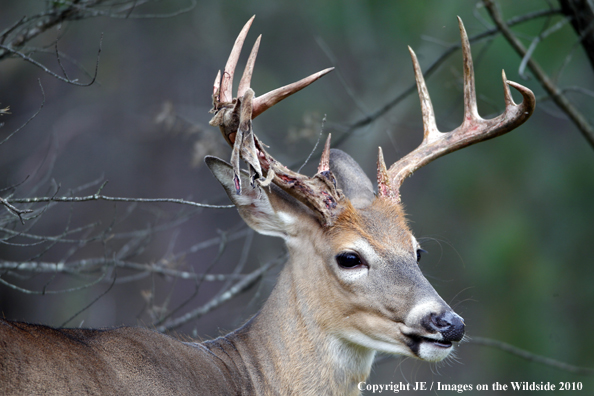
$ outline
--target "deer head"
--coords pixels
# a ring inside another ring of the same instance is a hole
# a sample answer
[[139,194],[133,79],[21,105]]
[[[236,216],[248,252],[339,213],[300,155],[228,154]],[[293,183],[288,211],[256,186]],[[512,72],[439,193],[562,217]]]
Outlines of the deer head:
[[[0,319],[0,388],[3,394],[80,393],[109,394],[163,394],[356,395],[369,374],[375,351],[412,356],[428,361],[439,361],[451,354],[453,343],[462,340],[465,322],[435,292],[418,267],[421,248],[409,228],[400,201],[400,185],[413,171],[446,153],[507,132],[523,123],[534,110],[535,98],[530,90],[503,77],[506,109],[502,115],[487,121],[478,116],[470,48],[461,20],[460,25],[464,63],[464,122],[451,133],[438,132],[429,96],[416,57],[411,50],[424,121],[424,139],[419,147],[388,168],[379,149],[376,194],[370,180],[352,158],[340,150],[331,150],[328,136],[316,175],[309,177],[289,170],[269,155],[253,132],[251,119],[331,70],[327,69],[300,81],[257,97],[249,85],[260,39],[256,41],[236,97],[232,99],[232,78],[240,51],[253,17],[240,33],[224,71],[216,77],[213,93],[213,125],[219,126],[226,141],[233,146],[231,164],[211,156],[205,160],[249,226],[260,233],[284,238],[291,256],[263,309],[241,328],[222,337],[202,343],[182,342],[146,329],[131,328],[101,329],[57,329]],[[511,98],[509,84],[521,93],[524,99],[518,106]],[[247,162],[249,172],[240,170],[240,158]]]
[[[294,315],[302,330],[315,341],[311,348],[326,349],[333,363],[343,367],[348,358],[337,359],[338,350],[343,351],[360,370],[351,371],[363,376],[375,351],[413,356],[429,361],[439,361],[449,355],[453,342],[460,341],[464,333],[464,322],[439,296],[420,271],[418,262],[422,249],[410,230],[401,206],[400,187],[404,179],[422,166],[447,153],[508,132],[525,122],[534,110],[535,98],[530,90],[503,77],[505,112],[492,120],[478,116],[470,45],[463,24],[459,19],[464,65],[464,121],[452,132],[443,133],[437,130],[431,102],[416,56],[410,47],[423,115],[424,137],[419,147],[388,168],[379,149],[376,194],[370,180],[352,158],[340,150],[331,150],[328,136],[317,173],[310,177],[289,170],[268,154],[252,129],[252,119],[279,101],[305,87],[331,70],[326,69],[302,80],[257,97],[249,85],[260,40],[259,36],[250,56],[236,96],[232,100],[232,77],[242,45],[253,18],[241,30],[224,71],[215,78],[211,125],[219,126],[224,138],[233,148],[230,164],[213,157],[207,157],[206,162],[250,227],[263,234],[278,236],[286,241],[291,256],[269,301],[261,313],[270,320],[282,309],[284,315]],[[514,87],[523,97],[522,103],[514,104],[508,86]],[[248,164],[249,173],[240,170],[240,157]]]

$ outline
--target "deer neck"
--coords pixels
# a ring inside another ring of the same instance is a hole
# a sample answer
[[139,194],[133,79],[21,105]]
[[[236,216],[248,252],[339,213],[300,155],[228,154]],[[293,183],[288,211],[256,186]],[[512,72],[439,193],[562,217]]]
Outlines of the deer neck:
[[[323,315],[324,303],[319,296],[312,296],[310,286],[304,286],[302,270],[301,264],[291,260],[282,271],[276,286],[260,313],[233,335],[242,345],[238,347],[249,372],[256,372],[279,394],[308,394],[359,395],[358,384],[368,378],[376,351],[357,346],[326,331],[317,319]],[[255,382],[263,380],[259,377]]]

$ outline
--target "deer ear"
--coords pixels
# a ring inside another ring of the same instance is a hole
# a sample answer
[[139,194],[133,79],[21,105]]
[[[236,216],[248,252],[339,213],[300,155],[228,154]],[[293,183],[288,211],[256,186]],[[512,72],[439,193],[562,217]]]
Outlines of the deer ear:
[[375,197],[372,183],[356,161],[350,156],[344,152],[338,149],[330,149],[330,168],[337,181],[337,187],[342,190],[343,194],[350,200],[354,208],[361,209],[370,205]]
[[281,237],[286,240],[297,231],[299,224],[303,222],[304,217],[316,220],[312,211],[275,185],[271,183],[270,187],[262,188],[258,186],[252,187],[247,172],[240,172],[242,190],[241,194],[237,194],[233,179],[234,175],[232,165],[216,157],[207,156],[204,161],[216,179],[221,183],[230,199],[237,208],[241,216],[250,227],[261,234]]

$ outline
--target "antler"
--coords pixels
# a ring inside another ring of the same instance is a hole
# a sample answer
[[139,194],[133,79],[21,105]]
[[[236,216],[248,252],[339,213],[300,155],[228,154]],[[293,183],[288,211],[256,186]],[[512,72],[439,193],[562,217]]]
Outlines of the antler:
[[[437,128],[432,105],[419,63],[413,50],[409,47],[412,59],[423,116],[424,136],[422,143],[413,151],[395,163],[387,170],[380,147],[378,158],[378,190],[379,196],[389,198],[400,202],[399,188],[404,180],[419,168],[439,157],[467,146],[502,135],[518,127],[530,117],[535,107],[535,96],[531,90],[519,84],[507,80],[504,72],[502,72],[506,107],[504,113],[495,118],[487,120],[480,117],[477,108],[473,65],[469,41],[462,20],[458,18],[462,44],[464,71],[464,121],[459,127],[449,133],[442,133]],[[514,103],[508,85],[513,87],[520,92],[523,97],[522,103],[518,105]]]
[[240,157],[249,164],[252,185],[267,186],[273,182],[313,210],[325,225],[331,225],[340,208],[339,203],[343,198],[342,193],[336,189],[336,182],[329,169],[330,134],[328,137],[317,174],[310,178],[290,170],[277,161],[264,150],[264,146],[254,134],[252,130],[252,120],[259,115],[280,101],[304,88],[335,68],[328,68],[294,83],[279,88],[257,97],[250,87],[251,78],[261,38],[261,34],[257,39],[248,59],[243,75],[240,81],[236,98],[232,98],[232,81],[240,52],[255,15],[243,27],[236,40],[226,64],[223,74],[219,71],[213,85],[213,108],[210,112],[215,113],[209,125],[218,126],[225,139],[233,148],[231,162],[234,169],[234,181],[237,194],[241,194]]
[[[234,117],[239,112],[225,112],[219,115],[220,110],[238,107],[241,100],[250,88],[250,84],[254,66],[261,39],[261,34],[257,39],[252,49],[238,87],[237,97],[233,100],[232,93],[232,83],[235,70],[244,42],[255,16],[255,15],[244,25],[237,38],[227,61],[222,77],[220,71],[216,76],[213,88],[213,108],[211,112],[216,114],[209,124],[216,126],[225,127],[223,134],[228,143],[233,145],[237,128],[230,120],[223,121],[219,120],[223,115]],[[276,89],[258,97],[252,98],[252,120],[285,98],[299,91],[334,69],[333,67],[322,70],[294,83]]]

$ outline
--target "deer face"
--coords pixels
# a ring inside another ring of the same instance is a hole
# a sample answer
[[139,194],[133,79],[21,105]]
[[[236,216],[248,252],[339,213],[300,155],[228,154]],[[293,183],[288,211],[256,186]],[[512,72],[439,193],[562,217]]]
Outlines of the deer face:
[[370,181],[352,158],[339,150],[330,150],[330,167],[337,180],[337,185],[349,200],[332,227],[323,227],[311,213],[307,221],[303,221],[304,213],[299,218],[293,213],[293,236],[287,240],[291,255],[293,278],[304,296],[316,295],[322,306],[317,310],[316,319],[326,331],[349,344],[386,353],[407,355],[430,361],[441,361],[452,351],[452,342],[460,341],[464,333],[464,322],[440,297],[422,274],[418,265],[421,248],[409,228],[401,205],[391,200],[375,197]]
[[333,316],[335,330],[339,337],[353,344],[386,353],[414,356],[428,361],[439,361],[448,356],[452,349],[452,342],[461,340],[464,333],[464,322],[440,297],[422,274],[418,265],[420,246],[408,228],[401,206],[378,197],[369,207],[361,209],[347,208],[329,232],[329,241],[325,253],[326,289],[336,311],[340,313],[339,317]]

